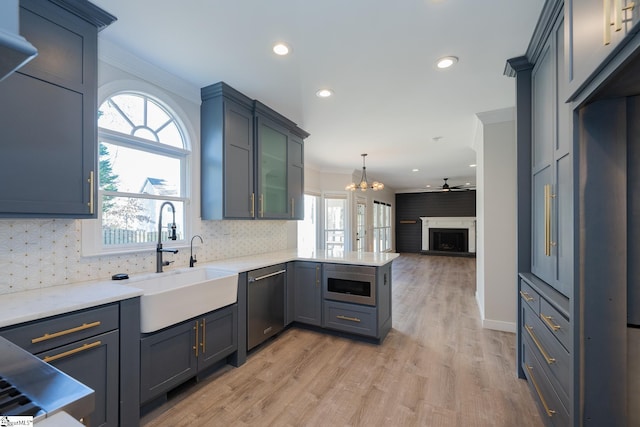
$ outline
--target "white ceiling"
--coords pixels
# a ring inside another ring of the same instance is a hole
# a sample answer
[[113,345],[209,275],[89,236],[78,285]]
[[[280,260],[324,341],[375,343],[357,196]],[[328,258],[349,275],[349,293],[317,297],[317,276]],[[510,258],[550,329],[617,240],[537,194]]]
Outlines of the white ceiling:
[[[475,152],[472,148],[475,129],[474,114],[515,106],[515,80],[502,75],[506,59],[524,54],[545,0],[183,0],[91,0],[96,4],[119,19],[100,33],[101,37],[199,87],[223,81],[250,97],[261,101],[292,120],[312,135],[305,142],[305,163],[322,171],[349,173],[361,168],[361,153],[367,153],[367,172],[370,179],[380,180],[397,192],[441,185],[443,177],[449,177],[449,184],[475,183]],[[460,57],[457,66],[445,71],[435,68],[435,59],[448,55]],[[294,49],[288,57],[277,57],[270,49],[278,41],[286,41]],[[316,97],[314,92],[323,87],[331,88],[336,94],[327,100]]]

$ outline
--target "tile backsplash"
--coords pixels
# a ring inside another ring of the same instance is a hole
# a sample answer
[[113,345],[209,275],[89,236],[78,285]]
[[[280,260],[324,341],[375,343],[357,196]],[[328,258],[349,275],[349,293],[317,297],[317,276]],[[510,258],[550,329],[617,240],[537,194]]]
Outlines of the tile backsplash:
[[[48,220],[0,220],[0,294],[4,294],[65,284],[101,279],[109,279],[114,273],[125,272],[130,274],[155,272],[155,251],[92,257],[81,257],[81,221],[53,219]],[[194,242],[194,251],[200,264],[216,260],[287,249],[287,221],[202,221],[200,234],[205,243],[201,245],[197,238]],[[181,248],[178,254],[166,254],[165,259],[174,261],[169,268],[189,266],[189,248]]]

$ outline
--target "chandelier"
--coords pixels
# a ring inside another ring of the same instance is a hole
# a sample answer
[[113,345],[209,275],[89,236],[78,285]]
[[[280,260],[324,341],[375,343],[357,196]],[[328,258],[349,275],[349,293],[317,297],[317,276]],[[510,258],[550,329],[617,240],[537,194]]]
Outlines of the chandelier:
[[375,191],[381,190],[384,188],[384,184],[379,182],[375,181],[370,185],[367,180],[366,173],[365,158],[368,154],[361,154],[363,159],[362,174],[359,184],[353,183],[353,182],[345,187],[345,190],[356,191],[354,190],[359,189],[364,192],[369,188],[373,189]]

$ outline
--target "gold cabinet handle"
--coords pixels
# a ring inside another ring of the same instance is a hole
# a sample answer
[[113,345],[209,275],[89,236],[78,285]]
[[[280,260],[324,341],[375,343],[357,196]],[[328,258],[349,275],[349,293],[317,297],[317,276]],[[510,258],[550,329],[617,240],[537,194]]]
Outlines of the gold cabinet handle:
[[198,333],[199,329],[199,324],[197,320],[194,327],[195,333],[195,344],[193,347],[193,348],[195,352],[195,356],[197,359],[198,355],[199,339]]
[[535,300],[535,298],[531,296],[525,291],[521,290],[520,293],[521,297],[527,302],[530,302]]
[[335,317],[341,320],[346,320],[358,323],[359,323],[362,321],[358,318],[354,317],[350,317],[342,315],[338,315]]
[[63,358],[70,356],[74,354],[88,350],[97,347],[101,345],[101,341],[97,341],[89,344],[84,344],[81,346],[68,351],[64,352],[51,356],[47,356],[42,359],[48,363]]
[[259,200],[260,204],[259,215],[261,218],[264,216],[264,195],[262,194],[260,194]]
[[202,339],[200,344],[202,348],[202,354],[205,354],[206,352],[206,319],[203,318],[202,321]]
[[251,193],[250,200],[250,216],[253,217],[255,216],[255,193]]
[[84,323],[83,325],[50,334],[46,333],[42,336],[32,339],[30,343],[34,344],[59,337],[77,332],[95,327],[101,325],[100,321],[89,323]]
[[540,316],[541,318],[554,332],[562,328],[561,327],[561,326],[554,323],[553,321],[553,317],[551,316],[547,316],[541,313]]
[[546,362],[550,365],[556,362],[556,359],[549,356],[547,352],[544,349],[538,339],[535,335],[533,331],[533,327],[526,325],[525,324],[525,328],[530,336],[533,340],[536,346],[544,358]]
[[295,216],[295,207],[294,198],[291,198],[291,218],[294,218]]
[[88,181],[89,185],[89,201],[87,205],[88,205],[90,214],[94,214],[94,171],[91,171],[89,175]]
[[533,374],[533,367],[529,366],[530,365],[525,364],[525,366],[529,374],[537,394],[543,406],[548,417],[552,417],[556,412],[556,411],[549,408],[543,395],[542,394]]
[[603,43],[605,46],[611,44],[611,33],[610,28],[612,24],[611,21],[611,5],[610,0],[603,0]]
[[552,218],[551,211],[552,213],[551,202],[551,185],[547,183],[544,187],[544,219],[545,233],[544,248],[546,256],[551,256],[551,248],[552,244],[551,239],[551,222]]

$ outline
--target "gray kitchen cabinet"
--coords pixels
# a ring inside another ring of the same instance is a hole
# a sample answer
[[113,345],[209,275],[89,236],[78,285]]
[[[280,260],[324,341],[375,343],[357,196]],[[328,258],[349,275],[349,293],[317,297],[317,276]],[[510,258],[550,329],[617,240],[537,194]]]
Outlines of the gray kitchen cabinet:
[[249,98],[222,82],[201,89],[202,102],[201,107],[201,213],[203,219],[251,219],[255,216],[254,209],[254,139],[252,102]]
[[603,31],[610,27],[607,19],[603,19],[603,8],[632,6],[629,1],[547,0],[525,56],[508,60],[507,74],[516,77],[517,98],[518,220],[518,285],[517,370],[519,377],[527,379],[545,425],[593,425],[622,426],[633,425],[637,398],[632,385],[636,379],[630,376],[638,362],[627,350],[634,347],[633,333],[640,322],[637,307],[638,283],[635,259],[638,252],[637,199],[638,127],[640,112],[637,87],[640,45],[640,36],[637,32],[637,5],[623,13],[625,28],[614,34],[608,47],[602,44]]
[[137,425],[138,411],[130,412],[130,404],[138,407],[138,381],[132,382],[129,373],[138,374],[139,363],[137,346],[132,346],[129,341],[130,333],[120,331],[120,324],[127,322],[127,327],[135,332],[136,327],[131,327],[131,322],[138,322],[139,314],[139,300],[134,300],[97,307],[31,322],[7,328],[0,331],[0,335],[11,341],[93,389],[95,393],[95,408],[88,425],[93,426],[128,426]]
[[304,159],[303,140],[310,135],[299,128],[292,122],[258,101],[254,101],[256,124],[256,159],[257,217],[261,219],[304,219]]
[[571,136],[570,105],[564,102],[567,86],[561,77],[564,73],[564,17],[559,16],[534,68],[531,76],[532,94],[532,201],[532,236],[531,271],[566,296],[571,294],[573,283],[573,209],[573,161],[571,153],[572,140]]
[[118,426],[118,401],[119,343],[119,330],[114,330],[102,334],[45,352],[36,354],[37,356],[89,387],[95,391],[95,409],[90,417],[88,426]]
[[38,55],[20,70],[0,82],[0,125],[3,141],[3,154],[0,158],[0,181],[8,183],[0,193],[0,217],[49,217],[88,218],[96,216],[97,160],[96,142],[97,126],[97,32],[116,19],[87,1],[56,0],[52,1],[20,0],[20,31],[38,50]]
[[637,23],[640,11],[637,1],[633,0],[566,0],[564,12],[569,31],[568,62],[569,67],[565,78],[569,84],[569,95],[573,95],[584,87],[589,81],[606,63],[607,58],[612,55],[628,40],[627,36],[638,31]]
[[302,219],[304,215],[303,193],[304,189],[304,175],[303,140],[309,135],[286,118],[258,101],[252,100],[224,83],[220,82],[201,89],[201,144],[202,148],[201,165],[201,213],[203,219]]
[[[376,284],[375,289],[375,305],[368,305],[332,300],[325,295],[323,303],[323,312],[322,323],[323,327],[376,339],[380,342],[385,338],[392,326],[392,284],[391,263],[381,266],[375,267]],[[328,278],[324,277],[323,282]]]
[[294,134],[290,134],[288,149],[288,195],[291,205],[291,219],[300,220],[304,219],[304,149],[303,138]]
[[294,263],[293,295],[294,293],[294,315],[293,320],[302,323],[317,326],[321,326],[322,314],[322,292],[321,283],[322,263],[298,261]]
[[215,311],[156,332],[143,335],[140,340],[141,371],[140,376],[141,391],[140,402],[144,405],[157,398],[165,398],[168,391],[196,376],[207,368],[224,359],[238,350],[238,324],[237,320],[238,310],[237,303]]

